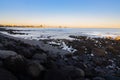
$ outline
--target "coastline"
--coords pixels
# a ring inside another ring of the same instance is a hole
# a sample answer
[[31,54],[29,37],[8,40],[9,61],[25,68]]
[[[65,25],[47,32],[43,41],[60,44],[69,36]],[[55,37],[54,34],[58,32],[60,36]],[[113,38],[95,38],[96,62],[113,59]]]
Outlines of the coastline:
[[119,80],[120,78],[120,58],[119,60],[120,54],[120,40],[116,40],[104,38],[88,38],[85,36],[74,37],[78,40],[68,41],[70,40],[64,40],[65,43],[70,46],[72,45],[73,48],[77,49],[77,51],[73,53],[71,53],[65,50],[59,49],[59,48],[52,45],[46,44],[45,45],[44,41],[30,40],[19,38],[14,37],[3,34],[0,33],[0,75],[3,74],[10,77],[6,77],[0,76],[0,79],[4,79],[17,80],[79,80],[77,79],[84,80]]

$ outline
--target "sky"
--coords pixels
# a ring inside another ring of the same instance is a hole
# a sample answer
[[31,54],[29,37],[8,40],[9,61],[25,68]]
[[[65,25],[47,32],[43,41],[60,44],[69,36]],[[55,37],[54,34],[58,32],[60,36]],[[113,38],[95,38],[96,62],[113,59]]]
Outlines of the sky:
[[58,26],[75,27],[80,27],[89,28],[93,27],[98,28],[98,27],[103,28],[120,28],[120,0],[0,0],[0,24],[7,24],[26,25],[39,25],[41,24],[51,26]]

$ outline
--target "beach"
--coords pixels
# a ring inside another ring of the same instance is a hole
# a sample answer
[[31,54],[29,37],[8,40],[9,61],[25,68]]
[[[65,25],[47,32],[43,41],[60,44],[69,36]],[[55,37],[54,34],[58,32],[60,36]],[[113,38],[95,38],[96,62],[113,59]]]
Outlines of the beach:
[[[70,33],[69,39],[61,39],[51,38],[47,36],[47,39],[27,39],[19,37],[12,36],[8,34],[5,34],[1,32],[0,35],[0,80],[120,80],[120,38],[119,36],[112,38],[114,37],[89,37],[85,35],[71,35]],[[5,31],[14,34],[18,33],[12,33],[15,32],[11,30],[7,30],[3,28],[2,27],[1,31]],[[19,35],[24,35],[26,34],[20,33],[18,32]]]

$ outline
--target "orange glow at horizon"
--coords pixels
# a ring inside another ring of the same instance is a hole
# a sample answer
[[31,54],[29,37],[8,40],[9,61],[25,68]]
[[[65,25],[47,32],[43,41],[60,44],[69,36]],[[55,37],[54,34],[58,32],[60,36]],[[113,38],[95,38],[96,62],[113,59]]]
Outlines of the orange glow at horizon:
[[80,15],[82,16],[77,15],[72,17],[69,15],[67,16],[54,16],[56,17],[52,16],[51,17],[49,16],[44,16],[28,17],[24,18],[24,16],[22,17],[17,17],[17,18],[13,16],[8,18],[8,15],[7,17],[3,17],[3,20],[0,20],[0,24],[9,25],[28,25],[37,26],[41,25],[41,24],[46,26],[47,27],[56,27],[60,26],[64,27],[77,28],[120,28],[120,21],[117,17],[113,17],[99,16],[99,18],[96,14],[96,16],[92,16],[88,15],[90,16]]

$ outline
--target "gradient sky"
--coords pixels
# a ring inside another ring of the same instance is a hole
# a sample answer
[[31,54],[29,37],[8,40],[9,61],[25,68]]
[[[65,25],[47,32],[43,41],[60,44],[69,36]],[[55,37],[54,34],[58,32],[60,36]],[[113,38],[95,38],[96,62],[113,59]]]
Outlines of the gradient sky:
[[0,24],[8,24],[27,25],[38,25],[43,24],[51,26],[60,26],[77,27],[110,27],[114,28],[116,27],[120,28],[120,0],[0,0]]

